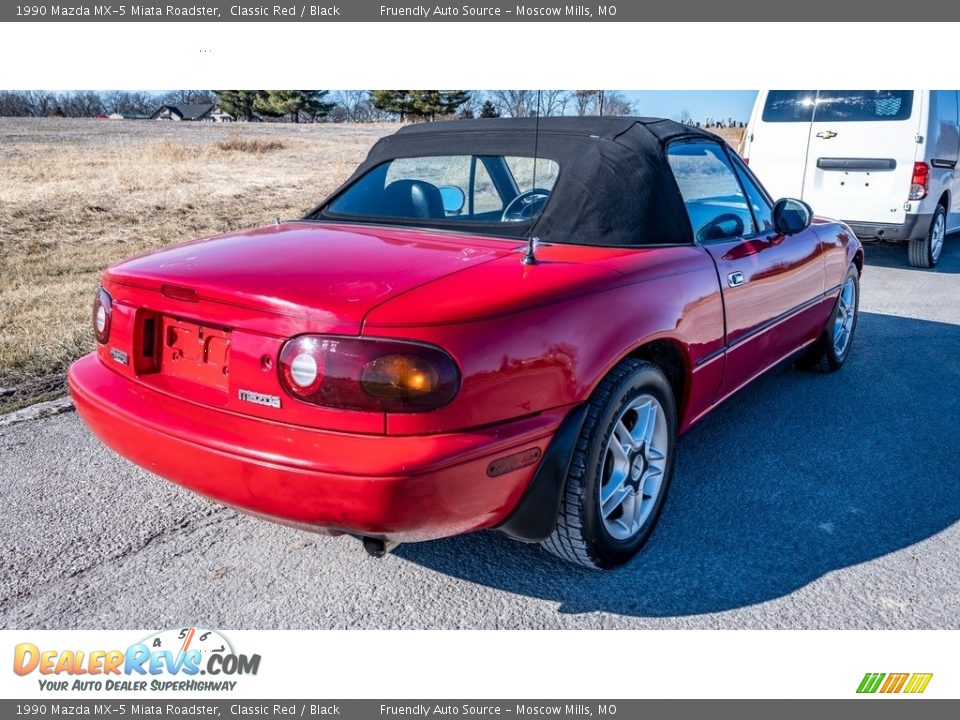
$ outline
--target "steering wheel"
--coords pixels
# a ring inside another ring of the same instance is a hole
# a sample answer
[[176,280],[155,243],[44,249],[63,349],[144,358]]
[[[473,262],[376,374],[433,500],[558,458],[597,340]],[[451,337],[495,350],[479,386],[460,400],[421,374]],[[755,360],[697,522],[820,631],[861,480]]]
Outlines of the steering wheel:
[[714,218],[703,226],[698,233],[698,240],[702,242],[738,237],[744,234],[745,226],[743,219],[737,213],[724,213]]
[[533,188],[533,189],[522,192],[507,204],[502,214],[501,222],[519,222],[533,217],[542,207],[551,194],[549,190],[542,188]]

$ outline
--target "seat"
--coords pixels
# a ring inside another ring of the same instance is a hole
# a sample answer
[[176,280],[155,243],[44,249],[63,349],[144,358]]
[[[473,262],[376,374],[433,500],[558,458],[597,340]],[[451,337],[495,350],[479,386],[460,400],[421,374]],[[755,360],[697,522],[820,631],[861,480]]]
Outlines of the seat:
[[385,188],[383,196],[383,206],[380,214],[390,217],[429,219],[443,219],[445,215],[442,197],[439,189],[434,185],[425,181],[409,179],[401,179],[391,183]]

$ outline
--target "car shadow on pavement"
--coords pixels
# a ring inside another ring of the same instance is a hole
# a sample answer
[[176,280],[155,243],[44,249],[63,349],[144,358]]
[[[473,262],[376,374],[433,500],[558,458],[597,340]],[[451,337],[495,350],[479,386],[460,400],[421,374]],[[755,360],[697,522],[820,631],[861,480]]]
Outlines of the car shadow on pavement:
[[772,372],[736,396],[693,429],[680,443],[677,471],[661,522],[642,554],[622,568],[602,574],[563,563],[536,546],[527,546],[491,532],[399,547],[395,554],[407,561],[471,582],[559,603],[561,612],[578,613],[601,611],[632,616],[663,617],[710,613],[746,606],[787,595],[827,573],[907,548],[944,530],[960,519],[960,488],[954,431],[960,410],[960,326],[862,312],[856,343],[846,366],[838,373],[822,374],[785,369]]
[[865,251],[868,265],[890,268],[901,268],[922,273],[960,274],[960,232],[947,235],[941,257],[936,267],[931,269],[915,268],[910,265],[908,259],[908,247],[902,243],[897,244],[877,242],[865,243]]

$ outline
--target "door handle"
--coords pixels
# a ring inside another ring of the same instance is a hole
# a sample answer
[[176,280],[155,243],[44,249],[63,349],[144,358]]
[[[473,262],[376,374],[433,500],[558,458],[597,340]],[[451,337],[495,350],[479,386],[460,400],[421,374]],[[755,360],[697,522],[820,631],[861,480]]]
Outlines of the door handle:
[[745,280],[743,273],[739,271],[735,271],[728,274],[728,285],[731,287],[737,287],[743,284]]

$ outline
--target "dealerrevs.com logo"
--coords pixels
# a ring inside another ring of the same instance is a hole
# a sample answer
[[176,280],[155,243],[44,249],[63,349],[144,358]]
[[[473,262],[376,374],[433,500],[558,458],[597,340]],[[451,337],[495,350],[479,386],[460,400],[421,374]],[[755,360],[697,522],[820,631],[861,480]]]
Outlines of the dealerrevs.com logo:
[[236,688],[239,676],[257,675],[261,660],[261,655],[237,653],[229,641],[218,631],[194,627],[163,630],[123,649],[106,650],[46,649],[27,642],[16,645],[14,652],[14,672],[21,677],[36,674],[40,689],[46,691],[231,691]]
[[933,673],[868,673],[864,675],[856,691],[859,694],[872,694],[876,693],[885,694],[920,694],[924,692],[932,679]]

